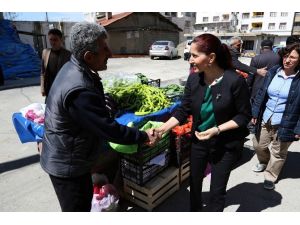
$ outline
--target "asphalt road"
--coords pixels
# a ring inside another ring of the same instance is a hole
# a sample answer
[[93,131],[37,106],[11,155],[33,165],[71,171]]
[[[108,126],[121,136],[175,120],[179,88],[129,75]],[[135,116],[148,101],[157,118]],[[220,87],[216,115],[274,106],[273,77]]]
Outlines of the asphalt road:
[[[13,88],[14,86],[14,81],[9,81],[11,86],[7,89],[0,89],[0,167],[0,211],[5,212],[54,212],[61,211],[50,181],[47,175],[41,168],[39,164],[39,157],[37,154],[37,148],[35,143],[28,143],[22,144],[19,139],[13,126],[11,119],[12,114],[21,108],[35,102],[44,102],[44,98],[40,94],[40,90],[39,86],[30,86],[38,83],[36,79],[32,79],[36,82],[24,80],[21,81],[24,87]],[[271,191],[264,190],[262,186],[263,178],[263,174],[251,172],[251,168],[257,161],[256,157],[251,149],[251,141],[249,140],[246,145],[242,159],[237,167],[232,172],[228,185],[228,193],[225,212],[238,212],[251,211],[256,212],[265,211],[288,212],[300,212],[300,191],[299,187],[300,169],[300,142],[292,143],[286,164],[281,174],[275,190]],[[177,83],[179,78],[183,78],[187,76],[189,67],[188,63],[182,59],[168,60],[151,60],[147,58],[110,59],[108,63],[108,70],[99,74],[104,78],[116,74],[124,74],[143,73],[153,79],[161,78],[163,84],[170,83]],[[170,212],[181,212],[188,211],[189,197],[188,184],[186,181],[179,190],[153,211]],[[205,178],[203,191],[204,199],[208,199],[209,181],[209,177]],[[144,211],[143,209],[134,206],[128,211]],[[250,59],[244,59],[248,64]],[[17,79],[15,84],[20,83]]]

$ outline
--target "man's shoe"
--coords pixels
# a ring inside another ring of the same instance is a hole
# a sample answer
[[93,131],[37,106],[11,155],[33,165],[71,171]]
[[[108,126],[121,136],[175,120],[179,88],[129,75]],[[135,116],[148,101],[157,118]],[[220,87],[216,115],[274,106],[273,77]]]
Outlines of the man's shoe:
[[268,190],[272,190],[276,187],[275,186],[274,182],[266,180],[265,179],[263,187]]
[[255,165],[252,169],[254,172],[263,172],[266,168],[266,164],[261,164],[259,163]]

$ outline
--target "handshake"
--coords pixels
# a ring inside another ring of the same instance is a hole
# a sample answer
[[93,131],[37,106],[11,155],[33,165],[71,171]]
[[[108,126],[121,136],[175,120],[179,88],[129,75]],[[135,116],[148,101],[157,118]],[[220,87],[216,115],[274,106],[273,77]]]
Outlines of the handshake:
[[153,128],[155,129],[150,129],[146,130],[146,132],[148,136],[148,141],[145,143],[149,146],[153,146],[158,142],[161,140],[163,133],[163,131],[162,130],[158,128]]

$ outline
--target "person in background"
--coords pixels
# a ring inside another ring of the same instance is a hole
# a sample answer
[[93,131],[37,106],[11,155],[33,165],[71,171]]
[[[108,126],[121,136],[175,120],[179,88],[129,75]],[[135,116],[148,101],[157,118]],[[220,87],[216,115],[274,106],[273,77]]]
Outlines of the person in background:
[[293,44],[283,49],[280,65],[274,67],[269,70],[266,76],[263,84],[259,90],[254,101],[252,109],[252,123],[256,125],[255,130],[255,135],[253,139],[253,145],[259,162],[253,168],[253,172],[260,172],[264,171],[264,188],[271,190],[275,188],[275,184],[287,157],[288,149],[292,142],[299,139],[300,131],[300,75],[299,71],[300,67],[300,44]]
[[74,25],[71,30],[71,49],[72,53],[71,60],[64,65],[59,72],[50,90],[47,100],[45,115],[45,128],[43,140],[43,148],[40,159],[41,166],[49,175],[59,201],[62,211],[90,211],[93,191],[91,172],[95,162],[104,150],[104,140],[122,144],[146,143],[153,144],[159,139],[150,130],[146,132],[133,128],[121,125],[110,116],[105,101],[102,82],[97,71],[102,71],[107,69],[107,61],[111,56],[111,52],[106,42],[107,34],[103,26],[93,23],[82,22]]
[[[271,40],[263,40],[261,43],[261,54],[255,56],[251,61],[250,66],[254,67],[258,69],[262,68],[266,68],[268,70],[274,66],[279,64],[280,59],[279,55],[275,53],[272,51],[273,43]],[[247,78],[248,87],[249,85],[251,92],[251,99],[254,99],[256,95],[258,90],[261,86],[262,85],[265,77],[260,75],[256,73],[251,75]]]
[[266,72],[267,72],[266,67],[262,68],[259,68],[259,69],[252,66],[249,66],[239,61],[240,53],[242,45],[242,43],[243,43],[241,38],[237,36],[230,38],[230,45],[229,49],[232,59],[232,64],[234,69],[244,72],[251,76],[254,76],[254,74],[257,74],[261,76],[265,76]]
[[63,45],[63,37],[62,32],[58,29],[50,29],[48,33],[48,37],[51,47],[43,50],[42,54],[41,77],[41,92],[42,96],[46,96],[47,97],[49,93],[49,91],[54,81],[57,74],[63,65],[70,60],[71,54],[71,52],[64,48]]
[[184,123],[189,115],[193,115],[192,138],[192,143],[190,159],[190,211],[203,211],[202,194],[202,184],[204,176],[204,172],[208,162],[211,164],[211,173],[210,200],[207,211],[223,211],[225,203],[226,189],[227,184],[231,171],[240,157],[243,147],[244,139],[248,134],[247,125],[251,118],[250,95],[245,79],[241,77],[232,69],[231,58],[228,47],[224,44],[215,36],[211,34],[203,34],[193,39],[191,46],[191,55],[189,62],[193,67],[194,73],[189,75],[185,88],[184,95],[180,106],[170,119],[154,131],[160,136],[180,123]]
[[295,36],[291,35],[293,36],[289,36],[286,40],[286,47],[288,47],[288,46],[296,43],[300,43],[300,39]]

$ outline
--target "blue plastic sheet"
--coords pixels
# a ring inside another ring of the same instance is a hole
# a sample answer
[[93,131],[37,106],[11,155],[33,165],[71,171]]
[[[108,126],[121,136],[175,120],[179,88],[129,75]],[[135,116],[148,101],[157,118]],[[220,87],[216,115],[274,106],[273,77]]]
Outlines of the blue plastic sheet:
[[23,117],[21,113],[14,113],[12,116],[12,120],[15,128],[19,137],[19,138],[22,143],[33,142],[38,142],[42,141],[42,139],[44,132],[44,126],[33,122]]
[[4,79],[10,79],[30,77],[40,76],[41,62],[40,58],[34,50],[29,44],[25,44],[21,42],[16,31],[9,20],[0,20],[0,64],[2,68],[4,76]]
[[[22,143],[31,142],[38,142],[42,141],[42,139],[44,132],[44,126],[33,122],[23,117],[21,113],[14,113],[12,116],[12,120],[20,140]],[[148,120],[157,121],[162,121],[168,118],[171,114],[180,104],[180,102],[176,102],[171,106],[162,110],[158,111],[154,113],[142,116],[137,116],[133,114],[135,113],[126,113],[116,119],[118,123],[125,125],[126,125],[130,122],[133,122],[134,124],[138,124],[144,121],[150,121]]]
[[133,122],[135,125],[140,123],[146,120],[159,121],[163,121],[168,118],[177,107],[179,107],[180,103],[180,100],[169,107],[159,111],[149,114],[142,116],[137,116],[133,113],[126,113],[116,119],[118,123],[125,125],[126,125],[130,122]]

